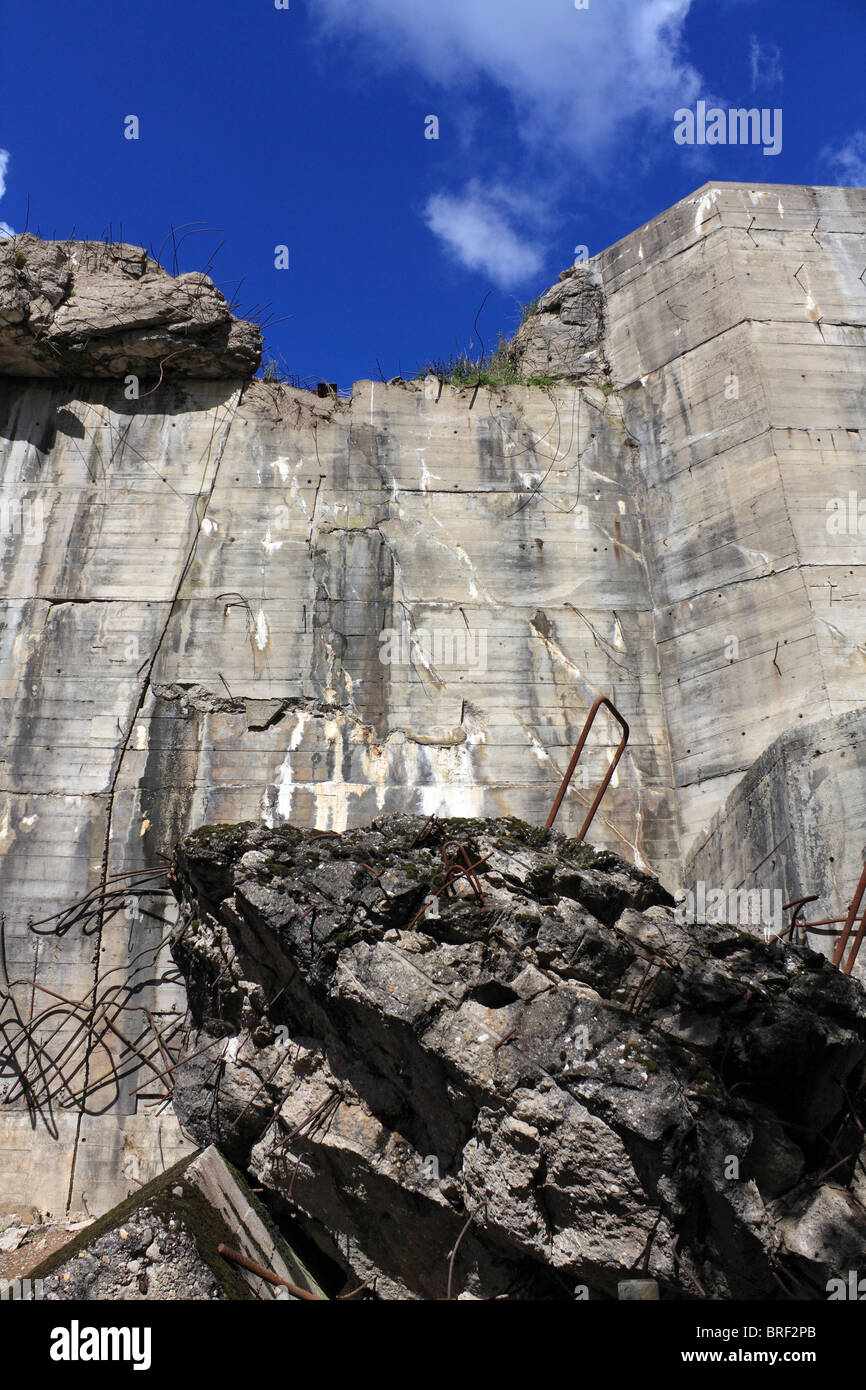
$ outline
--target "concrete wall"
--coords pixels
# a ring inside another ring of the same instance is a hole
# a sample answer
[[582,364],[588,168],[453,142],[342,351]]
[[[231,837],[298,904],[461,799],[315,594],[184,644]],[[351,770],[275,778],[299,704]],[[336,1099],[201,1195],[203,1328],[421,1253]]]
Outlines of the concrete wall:
[[[594,828],[595,837],[670,879],[679,861],[667,739],[657,680],[651,604],[625,467],[631,451],[617,402],[595,387],[458,391],[431,381],[410,385],[357,384],[351,402],[326,402],[282,386],[194,384],[134,403],[111,384],[93,383],[71,396],[57,383],[3,385],[4,488],[42,503],[44,535],[7,535],[4,562],[2,713],[6,737],[0,785],[0,855],[10,976],[32,978],[35,943],[26,919],[43,919],[118,871],[150,864],[197,824],[254,818],[339,829],[396,808],[463,815],[512,813],[543,823],[592,699],[610,694],[633,728],[630,744]],[[43,1194],[45,1205],[102,1205],[115,1196],[118,1145],[134,1143],[142,1177],[171,1157],[180,1142],[166,1115],[150,1131],[142,1119],[159,1107],[134,1091],[143,1074],[131,1071],[105,1114],[68,1124],[51,1165],[20,1107],[0,1119],[0,1163],[15,1166],[0,1182]],[[158,922],[118,911],[97,931],[39,938],[41,985],[80,999],[160,937]],[[586,785],[576,780],[559,820],[577,831],[619,733],[605,716],[586,751]],[[155,984],[142,997],[158,1018],[179,1006],[177,989]],[[384,630],[400,634],[393,664],[380,661]],[[448,637],[441,650],[424,650],[423,630]],[[29,1006],[29,986],[17,990],[22,1010]]]
[[688,849],[744,772],[782,731],[820,714],[833,715],[864,704],[864,636],[863,535],[830,535],[826,503],[863,487],[866,450],[866,190],[721,184],[706,187],[598,257],[607,299],[607,352],[615,382],[623,390],[629,426],[642,442],[639,461],[641,530],[654,600],[661,674],[684,849]]
[[[846,914],[866,857],[866,708],[800,725],[773,742],[736,786],[689,857],[685,867],[685,882],[693,888],[700,881],[708,888],[757,888],[781,893],[784,903],[810,894],[818,897],[801,914],[804,921],[817,921]],[[809,945],[831,958],[839,926],[804,933]],[[866,952],[860,952],[854,969],[858,977],[866,981]],[[784,914],[786,927],[791,914]]]

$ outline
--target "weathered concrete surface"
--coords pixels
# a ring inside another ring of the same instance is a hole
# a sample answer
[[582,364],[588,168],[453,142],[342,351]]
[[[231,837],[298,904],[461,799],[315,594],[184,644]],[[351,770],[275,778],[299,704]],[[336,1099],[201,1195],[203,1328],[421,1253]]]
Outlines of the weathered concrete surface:
[[[866,858],[866,712],[862,709],[798,726],[772,743],[735,787],[685,863],[685,883],[752,889],[781,890],[786,902],[812,893],[818,897],[802,913],[803,921],[819,921],[846,912]],[[831,958],[838,928],[824,927],[807,933],[808,945]],[[859,977],[866,980],[866,955],[862,953],[854,967]]]
[[[218,1142],[359,1281],[376,1277],[376,1297],[442,1299],[448,1292],[448,1255],[465,1223],[453,1288],[484,1298],[574,1298],[580,1285],[592,1296],[616,1297],[619,1281],[641,1272],[661,1282],[667,1297],[766,1298],[777,1296],[777,1279],[798,1298],[826,1299],[827,1281],[866,1259],[866,1212],[855,1195],[866,1077],[866,997],[861,987],[808,949],[769,944],[727,925],[682,926],[661,884],[612,855],[513,819],[425,821],[396,814],[332,838],[254,824],[200,829],[178,846],[175,883],[182,909],[172,948],[187,981],[190,1008],[187,1064],[180,1067],[174,1104],[200,1142]],[[477,867],[481,902],[465,879],[444,891],[443,852],[456,840]]]
[[0,374],[24,377],[108,378],[174,376],[223,378],[254,373],[261,359],[261,335],[256,325],[235,319],[220,291],[205,274],[189,273],[172,277],[140,247],[96,242],[47,242],[23,233],[0,242]]
[[663,697],[673,763],[683,849],[687,851],[740,777],[776,737],[802,720],[840,713],[864,705],[863,629],[866,610],[862,533],[828,531],[828,503],[861,489],[866,444],[866,190],[723,184],[702,189],[597,258],[606,296],[606,355],[641,450],[634,457],[639,477],[642,549],[651,577]]
[[[866,193],[854,190],[709,185],[560,281],[518,335],[524,369],[562,378],[551,389],[455,390],[434,380],[400,385],[357,382],[351,401],[324,401],[282,386],[246,381],[249,356],[178,356],[153,394],[127,401],[123,374],[138,352],[156,376],[155,338],[169,326],[139,325],[111,366],[111,327],[90,369],[104,381],[0,379],[2,547],[0,635],[0,868],[10,977],[33,978],[35,938],[25,929],[122,870],[152,863],[195,824],[250,819],[341,829],[391,810],[522,817],[542,824],[592,698],[609,694],[632,725],[632,739],[591,835],[677,887],[684,853],[699,840],[751,763],[797,722],[863,706],[861,537],[827,527],[827,502],[856,490],[865,453]],[[20,1105],[0,1113],[0,1185],[10,1199],[103,1210],[121,1194],[124,1167],[142,1181],[187,1149],[183,1136],[130,1074],[103,1115],[56,1111],[60,1142],[44,1148]],[[104,917],[100,930],[39,938],[39,984],[80,999],[160,937],[160,923],[135,909]],[[575,831],[619,734],[602,719],[557,825]],[[857,776],[834,812],[829,795],[822,833],[855,846],[864,786]],[[160,1017],[184,1009],[181,990],[156,983],[145,998]],[[743,859],[728,842],[717,863],[723,886],[743,880]],[[234,380],[169,379],[199,361],[199,377],[237,359]],[[20,363],[21,320],[0,330],[0,348]],[[130,282],[128,247],[100,273]],[[78,295],[47,314],[71,324]],[[15,998],[26,1016],[32,988],[20,983]],[[164,898],[139,905],[164,915]]]
[[[638,861],[670,873],[678,857],[664,722],[657,690],[650,601],[622,465],[629,448],[616,404],[597,389],[455,391],[433,380],[409,387],[359,383],[351,402],[338,405],[270,385],[173,387],[140,403],[124,401],[120,389],[96,384],[73,402],[60,385],[6,386],[6,495],[42,500],[42,542],[24,533],[6,537],[3,706],[7,743],[0,779],[3,870],[12,978],[32,977],[35,947],[25,921],[44,918],[112,872],[151,863],[192,825],[256,817],[338,829],[390,808],[480,814],[512,812],[543,822],[592,698],[609,692],[632,724],[632,739],[594,833]],[[119,1116],[156,1106],[133,1092],[141,1078],[132,1075],[110,1116],[85,1118],[61,1165],[42,1176],[25,1114],[3,1117],[3,1145],[26,1184],[51,1184],[44,1203],[114,1200]],[[75,932],[40,942],[40,983],[76,998],[159,937],[152,919],[115,914],[94,937]],[[603,721],[559,822],[578,826],[618,734]],[[155,1138],[138,1156],[145,1176],[163,1161]],[[149,1001],[157,1013],[177,1006],[177,991],[161,989]],[[390,628],[403,638],[386,665],[381,635]],[[443,638],[442,651],[424,651],[423,630]],[[162,1132],[165,1159],[181,1143]]]

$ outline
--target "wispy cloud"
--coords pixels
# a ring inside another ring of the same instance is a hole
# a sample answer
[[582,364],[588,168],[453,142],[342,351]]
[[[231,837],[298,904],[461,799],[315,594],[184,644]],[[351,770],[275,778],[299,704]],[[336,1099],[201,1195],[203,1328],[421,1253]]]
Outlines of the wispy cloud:
[[501,185],[485,187],[473,179],[459,194],[438,192],[429,198],[425,210],[425,221],[432,232],[440,239],[451,256],[467,269],[485,272],[500,288],[507,289],[519,285],[540,272],[544,259],[543,249],[535,239],[529,227],[532,217],[532,204]]
[[776,43],[761,44],[756,35],[751,34],[749,55],[752,89],[782,84],[784,78],[781,49]]
[[851,187],[866,187],[866,130],[859,130],[854,133],[845,145],[836,148],[826,147],[821,151],[821,158],[827,162],[839,183]]
[[700,78],[682,53],[682,31],[693,0],[595,0],[583,11],[561,0],[405,0],[320,0],[319,14],[332,38],[360,33],[372,40],[379,63],[410,62],[440,85],[451,88],[484,76],[508,92],[518,121],[519,138],[528,145],[544,144],[582,156],[591,164],[625,123],[637,119],[670,123],[673,111],[699,96]]
[[[6,189],[6,174],[10,160],[9,152],[4,149],[0,149],[0,199],[4,196]],[[0,239],[6,238],[15,235],[13,228],[6,221],[0,221]]]

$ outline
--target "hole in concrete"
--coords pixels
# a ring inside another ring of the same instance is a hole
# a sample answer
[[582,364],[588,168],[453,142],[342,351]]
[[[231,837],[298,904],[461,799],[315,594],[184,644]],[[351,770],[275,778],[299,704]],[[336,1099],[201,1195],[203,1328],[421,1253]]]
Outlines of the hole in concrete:
[[469,997],[484,1007],[495,1009],[504,1007],[517,1001],[519,997],[513,990],[497,981],[493,980],[479,986],[469,991]]

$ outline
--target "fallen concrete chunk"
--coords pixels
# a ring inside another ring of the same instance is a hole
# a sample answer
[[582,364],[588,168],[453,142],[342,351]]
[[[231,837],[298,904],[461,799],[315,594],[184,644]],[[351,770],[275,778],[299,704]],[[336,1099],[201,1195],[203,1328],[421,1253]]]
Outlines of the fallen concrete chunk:
[[12,1226],[0,1235],[0,1252],[5,1253],[11,1252],[17,1250],[27,1235],[28,1227],[18,1226]]

